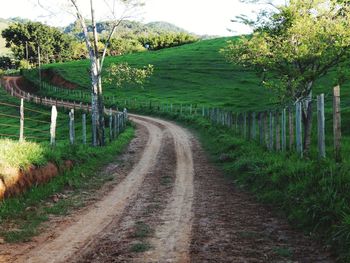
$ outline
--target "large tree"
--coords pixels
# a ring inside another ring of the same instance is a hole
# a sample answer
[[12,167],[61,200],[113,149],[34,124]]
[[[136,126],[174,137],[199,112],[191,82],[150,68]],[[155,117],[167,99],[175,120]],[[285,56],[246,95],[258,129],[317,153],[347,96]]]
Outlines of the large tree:
[[265,85],[275,90],[281,102],[303,102],[304,152],[308,154],[311,142],[312,108],[312,91],[315,81],[326,74],[331,70],[350,59],[350,9],[348,4],[335,0],[290,0],[285,6],[275,6],[276,10],[272,13],[264,13],[253,23],[247,20],[244,22],[253,24],[255,30],[253,34],[231,42],[224,51],[229,60],[255,70],[263,79]]

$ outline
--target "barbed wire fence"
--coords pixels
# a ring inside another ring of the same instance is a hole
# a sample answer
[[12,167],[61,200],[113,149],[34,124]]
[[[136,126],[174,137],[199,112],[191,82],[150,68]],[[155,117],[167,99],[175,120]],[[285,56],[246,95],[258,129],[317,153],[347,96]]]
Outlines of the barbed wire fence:
[[[0,137],[12,138],[22,141],[26,139],[41,142],[49,142],[52,146],[59,142],[69,141],[70,145],[80,143],[86,144],[92,137],[88,130],[88,121],[92,107],[88,104],[79,103],[38,96],[29,92],[23,91],[13,83],[10,85],[9,80],[1,79],[0,84],[0,88],[4,89],[10,95],[18,99],[17,101],[13,99],[8,100],[5,95],[0,98]],[[106,127],[110,142],[115,139],[125,130],[127,120],[127,110],[125,109],[121,112],[117,110],[105,109],[105,112],[108,117],[109,121]],[[43,106],[39,110],[32,104],[39,104]],[[57,108],[63,109],[58,113]]]

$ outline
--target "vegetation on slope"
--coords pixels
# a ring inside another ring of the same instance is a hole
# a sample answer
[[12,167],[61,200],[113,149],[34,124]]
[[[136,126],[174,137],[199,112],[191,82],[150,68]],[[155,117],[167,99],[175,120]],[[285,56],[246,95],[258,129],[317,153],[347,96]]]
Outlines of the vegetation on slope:
[[[154,65],[154,73],[142,90],[129,86],[120,89],[112,84],[104,83],[104,95],[109,96],[114,96],[118,101],[133,100],[149,102],[149,100],[154,102],[194,105],[225,108],[238,112],[251,110],[260,111],[273,108],[276,102],[272,92],[261,85],[261,81],[253,72],[236,65],[228,63],[219,51],[226,46],[228,40],[236,40],[231,38],[219,38],[217,39],[200,41],[192,44],[151,52],[132,54],[116,57],[107,57],[106,62],[106,70],[111,63],[127,62],[131,66],[140,68],[149,64]],[[82,60],[60,64],[45,65],[43,69],[51,69],[55,71],[65,79],[77,84],[80,90],[90,92],[90,81],[88,72],[89,66],[89,60]],[[314,94],[324,93],[330,94],[336,78],[336,72],[331,72],[314,84]],[[342,85],[342,105],[350,105],[350,82]],[[24,74],[27,78],[37,82],[38,73],[34,70]],[[56,94],[56,96],[67,98],[66,96]],[[330,99],[326,104],[331,105]],[[48,92],[47,95],[55,95]]]

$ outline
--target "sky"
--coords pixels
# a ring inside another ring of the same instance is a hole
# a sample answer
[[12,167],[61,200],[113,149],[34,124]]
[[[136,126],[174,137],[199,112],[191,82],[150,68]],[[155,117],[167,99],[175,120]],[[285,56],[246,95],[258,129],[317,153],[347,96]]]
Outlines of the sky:
[[[250,16],[258,11],[262,6],[253,4],[244,4],[237,0],[145,0],[146,5],[137,12],[132,14],[132,20],[137,20],[142,22],[163,21],[169,22],[181,27],[190,32],[202,35],[207,35],[228,36],[248,33],[252,32],[250,28],[240,24],[232,23],[231,19],[238,15],[243,14]],[[21,17],[43,22],[56,26],[65,26],[75,20],[74,16],[66,11],[68,9],[51,9],[51,7],[60,2],[65,3],[70,2],[67,0],[51,0],[42,0],[42,4],[47,4],[50,8],[44,9],[37,5],[37,0],[12,0],[8,1],[2,1],[0,11],[0,18]],[[95,0],[95,7],[98,18],[106,17],[108,13],[104,2],[113,0]],[[89,0],[78,0],[82,10],[88,15]],[[234,30],[231,32],[227,29]]]

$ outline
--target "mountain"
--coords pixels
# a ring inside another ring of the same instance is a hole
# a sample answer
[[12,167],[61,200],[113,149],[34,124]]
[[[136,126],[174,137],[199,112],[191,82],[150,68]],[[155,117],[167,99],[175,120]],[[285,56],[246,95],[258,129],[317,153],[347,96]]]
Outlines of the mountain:
[[[189,33],[189,32],[168,22],[152,22],[145,24],[135,21],[126,20],[121,22],[116,31],[116,36],[125,36],[151,34],[156,34],[156,35],[167,32],[168,33]],[[80,26],[78,21],[73,23],[62,29],[65,33],[74,35],[79,38],[83,38],[83,35],[81,31]],[[102,36],[106,36],[111,28],[112,23],[107,21],[108,22],[99,22],[96,24],[97,28],[97,32]],[[88,26],[89,32],[92,32],[92,27]],[[87,24],[92,24],[89,20]]]
[[165,32],[182,33],[189,33],[189,32],[173,24],[167,22],[159,21],[155,21],[157,22],[152,22],[145,24],[145,27],[149,29],[151,31],[159,33]]

